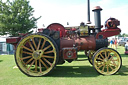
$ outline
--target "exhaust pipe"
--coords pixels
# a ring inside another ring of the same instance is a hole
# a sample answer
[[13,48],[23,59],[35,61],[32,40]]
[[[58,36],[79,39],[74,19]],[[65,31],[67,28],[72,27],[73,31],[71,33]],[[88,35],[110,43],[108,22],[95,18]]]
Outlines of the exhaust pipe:
[[90,17],[90,0],[87,0],[87,24],[91,24]]
[[100,11],[103,9],[99,6],[95,6],[97,7],[93,7],[95,8],[92,10],[94,13],[95,26],[95,32],[97,33],[101,32],[101,16]]

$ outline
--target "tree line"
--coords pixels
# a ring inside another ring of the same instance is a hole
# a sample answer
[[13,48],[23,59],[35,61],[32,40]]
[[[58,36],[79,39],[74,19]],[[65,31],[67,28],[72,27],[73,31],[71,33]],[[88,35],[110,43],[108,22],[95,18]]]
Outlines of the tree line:
[[128,34],[124,33],[123,34],[119,34],[118,37],[128,37]]

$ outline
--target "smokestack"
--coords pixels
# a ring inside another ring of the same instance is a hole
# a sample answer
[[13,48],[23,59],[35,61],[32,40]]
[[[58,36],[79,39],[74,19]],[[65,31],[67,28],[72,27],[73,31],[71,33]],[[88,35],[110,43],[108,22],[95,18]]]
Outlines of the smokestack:
[[93,7],[95,8],[92,10],[94,13],[95,24],[95,28],[96,30],[95,31],[96,33],[101,32],[101,16],[100,11],[103,9],[99,6],[95,6],[97,7]]
[[87,24],[91,24],[90,17],[90,0],[87,0],[87,16],[88,20],[87,18]]

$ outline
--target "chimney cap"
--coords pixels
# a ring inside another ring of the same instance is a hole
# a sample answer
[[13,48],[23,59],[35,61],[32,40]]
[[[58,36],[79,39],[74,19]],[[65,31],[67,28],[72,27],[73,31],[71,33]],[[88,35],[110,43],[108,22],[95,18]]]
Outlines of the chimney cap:
[[102,10],[103,9],[99,6],[95,6],[92,11],[98,10]]
[[91,21],[87,21],[86,25],[87,24],[91,24]]

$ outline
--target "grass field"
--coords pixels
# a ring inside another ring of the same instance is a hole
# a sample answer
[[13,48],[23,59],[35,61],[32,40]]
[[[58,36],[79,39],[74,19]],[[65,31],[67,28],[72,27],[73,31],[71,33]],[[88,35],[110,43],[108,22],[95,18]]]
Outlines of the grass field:
[[[0,55],[0,85],[128,85],[128,55],[124,55],[124,47],[118,47],[117,51],[121,54],[122,58],[122,67],[117,74],[109,76],[104,76],[99,74],[94,70],[92,65],[90,65],[89,61],[74,61],[71,63],[66,63],[62,65],[58,65],[52,72],[49,76],[45,77],[29,77],[25,75],[17,68],[12,68],[16,65],[14,60],[14,56],[12,55]],[[84,52],[79,52],[79,59],[87,58],[86,56],[85,58]]]

